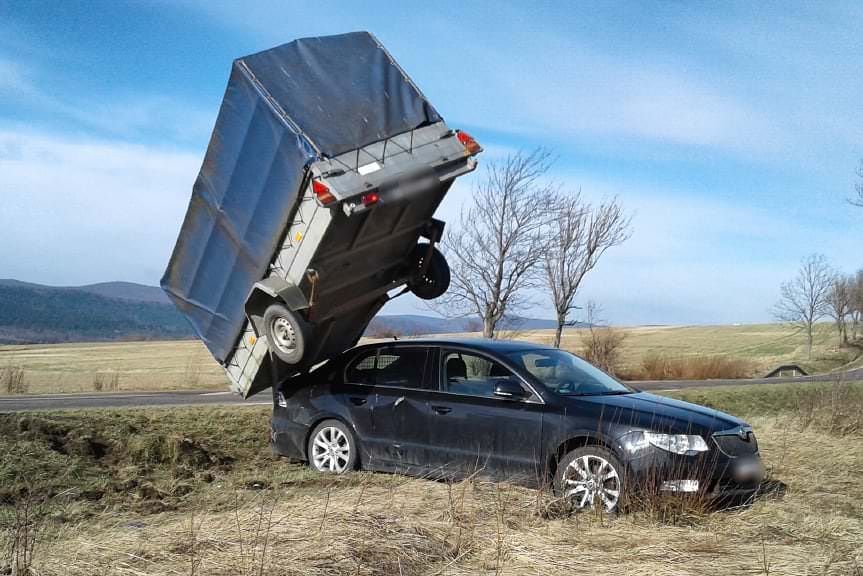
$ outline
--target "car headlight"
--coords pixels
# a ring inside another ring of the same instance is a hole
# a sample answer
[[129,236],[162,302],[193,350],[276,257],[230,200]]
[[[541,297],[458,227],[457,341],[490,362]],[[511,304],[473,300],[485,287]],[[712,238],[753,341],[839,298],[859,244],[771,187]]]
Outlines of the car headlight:
[[676,434],[665,434],[646,431],[635,431],[624,436],[623,445],[627,451],[634,454],[651,445],[666,451],[683,455],[691,455],[709,450],[708,446],[702,436],[698,435]]

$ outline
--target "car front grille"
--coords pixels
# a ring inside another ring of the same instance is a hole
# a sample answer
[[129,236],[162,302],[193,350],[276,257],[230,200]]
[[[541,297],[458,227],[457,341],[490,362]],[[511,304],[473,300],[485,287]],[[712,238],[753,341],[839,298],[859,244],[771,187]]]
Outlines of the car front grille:
[[720,451],[727,456],[734,458],[745,456],[750,456],[758,453],[758,444],[754,434],[751,428],[747,426],[743,426],[717,432],[712,435],[713,439]]

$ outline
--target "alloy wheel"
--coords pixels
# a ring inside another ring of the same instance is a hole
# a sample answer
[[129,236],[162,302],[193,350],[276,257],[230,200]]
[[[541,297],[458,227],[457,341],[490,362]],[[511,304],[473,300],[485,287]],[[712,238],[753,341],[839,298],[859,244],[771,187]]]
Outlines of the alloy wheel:
[[617,506],[621,491],[621,480],[618,472],[610,462],[601,456],[587,454],[579,457],[570,462],[563,474],[564,486],[564,496],[570,499],[577,509],[592,509],[596,503],[600,503],[607,512],[613,511]]
[[351,454],[351,446],[348,438],[345,433],[333,426],[329,426],[320,429],[315,436],[312,445],[312,461],[315,468],[319,471],[342,473],[348,468]]

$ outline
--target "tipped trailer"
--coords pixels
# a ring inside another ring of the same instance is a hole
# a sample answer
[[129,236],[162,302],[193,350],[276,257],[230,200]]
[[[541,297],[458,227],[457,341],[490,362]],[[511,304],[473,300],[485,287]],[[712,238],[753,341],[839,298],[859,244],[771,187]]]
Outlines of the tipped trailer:
[[209,146],[173,253],[161,285],[227,373],[232,390],[246,397],[272,385],[275,378],[303,372],[355,345],[373,317],[388,300],[407,291],[427,300],[444,294],[450,281],[448,264],[435,246],[445,227],[433,214],[456,178],[475,169],[480,146],[466,133],[451,129],[373,35],[364,32],[325,37],[302,39],[235,61]]

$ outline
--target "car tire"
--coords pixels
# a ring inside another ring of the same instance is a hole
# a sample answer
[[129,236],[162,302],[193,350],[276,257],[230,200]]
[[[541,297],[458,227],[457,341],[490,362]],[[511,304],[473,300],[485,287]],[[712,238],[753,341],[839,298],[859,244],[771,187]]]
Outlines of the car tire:
[[342,421],[332,419],[323,421],[316,426],[310,435],[307,445],[307,454],[309,465],[318,472],[339,474],[356,469],[358,464],[358,448],[354,435]]
[[412,293],[421,299],[428,300],[434,299],[444,294],[449,287],[451,278],[449,265],[441,252],[433,247],[425,275],[420,273],[428,255],[429,244],[422,243],[416,245],[411,255],[411,262],[412,268],[417,274],[409,280],[408,287]]
[[609,450],[601,446],[589,445],[568,452],[558,463],[553,482],[555,495],[568,500],[575,511],[591,510],[601,506],[606,513],[614,513],[619,511],[624,500],[626,487],[624,467],[618,458]]
[[269,346],[273,353],[284,363],[294,365],[300,363],[303,357],[309,329],[308,324],[297,314],[289,310],[283,303],[273,303],[266,309],[263,318],[263,323]]

